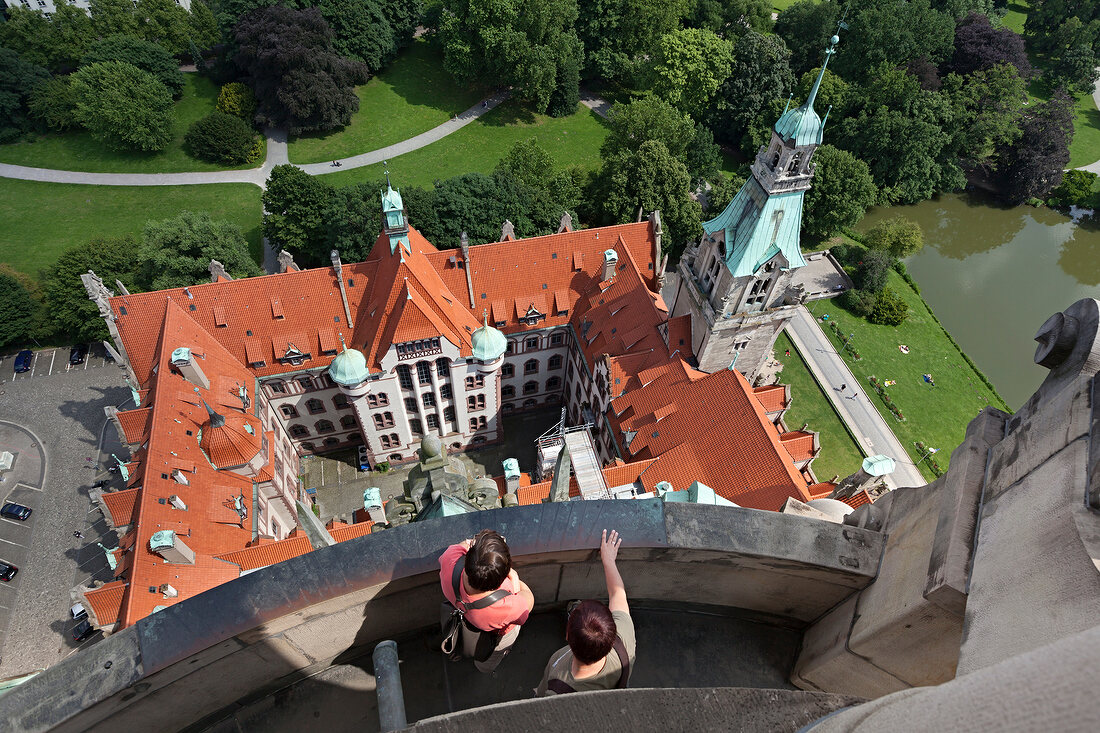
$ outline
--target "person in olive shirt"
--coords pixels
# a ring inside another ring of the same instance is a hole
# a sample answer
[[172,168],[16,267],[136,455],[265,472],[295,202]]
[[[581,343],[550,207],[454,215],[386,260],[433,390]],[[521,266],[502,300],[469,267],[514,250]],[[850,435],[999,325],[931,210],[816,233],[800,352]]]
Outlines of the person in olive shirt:
[[625,688],[635,659],[636,643],[634,627],[630,616],[625,587],[616,565],[616,559],[621,539],[614,529],[609,535],[606,529],[602,533],[600,552],[609,598],[608,605],[592,600],[583,600],[573,608],[567,621],[566,636],[567,645],[552,655],[545,669],[542,680],[536,691],[537,696],[583,691]]

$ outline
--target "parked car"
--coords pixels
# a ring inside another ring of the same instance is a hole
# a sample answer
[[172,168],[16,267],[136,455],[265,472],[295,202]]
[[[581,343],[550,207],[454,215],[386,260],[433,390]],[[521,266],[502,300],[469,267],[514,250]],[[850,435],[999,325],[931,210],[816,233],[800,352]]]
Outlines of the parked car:
[[0,511],[0,515],[6,518],[20,521],[24,521],[31,515],[32,511],[30,508],[16,503],[8,503],[4,504]]
[[97,629],[93,627],[87,619],[83,620],[72,629],[72,637],[75,642],[83,642],[91,636],[96,633]]
[[0,561],[0,580],[7,581],[11,581],[18,572],[18,568],[15,566],[3,561]]
[[71,607],[70,613],[72,620],[81,620],[87,618],[87,612],[82,604],[77,603]]
[[88,351],[88,348],[86,344],[79,344],[73,346],[70,351],[69,360],[70,365],[76,365],[83,364]]
[[33,352],[28,349],[18,352],[14,362],[14,373],[22,373],[30,370],[33,357]]

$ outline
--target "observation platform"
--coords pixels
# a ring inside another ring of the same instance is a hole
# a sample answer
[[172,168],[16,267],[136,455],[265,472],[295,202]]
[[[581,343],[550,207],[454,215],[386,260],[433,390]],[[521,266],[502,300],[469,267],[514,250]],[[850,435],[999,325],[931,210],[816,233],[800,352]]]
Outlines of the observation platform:
[[[779,619],[766,619],[703,606],[672,608],[639,603],[631,606],[637,637],[637,660],[631,675],[630,688],[703,688],[726,687],[795,690],[789,681],[802,634]],[[492,675],[478,673],[469,659],[449,663],[438,650],[438,633],[434,630],[408,635],[397,643],[409,723],[468,709],[532,698],[549,656],[564,644],[565,612],[557,610],[535,614],[524,626],[517,644]],[[378,730],[378,714],[370,648],[360,658],[339,661],[318,674],[241,707],[204,730],[219,733],[258,731],[299,733],[304,727],[336,733]]]

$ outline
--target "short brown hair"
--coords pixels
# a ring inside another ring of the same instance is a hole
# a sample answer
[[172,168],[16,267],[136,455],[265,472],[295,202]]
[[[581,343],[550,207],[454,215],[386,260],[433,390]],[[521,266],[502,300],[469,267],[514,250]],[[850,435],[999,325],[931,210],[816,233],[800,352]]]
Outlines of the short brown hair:
[[478,592],[486,592],[498,589],[507,577],[511,569],[511,561],[510,552],[503,536],[491,529],[485,529],[478,533],[466,554],[464,568],[470,588]]
[[594,664],[608,655],[612,649],[617,635],[617,628],[610,610],[605,604],[592,600],[584,600],[572,611],[567,622],[566,633],[566,640],[576,659],[583,664]]

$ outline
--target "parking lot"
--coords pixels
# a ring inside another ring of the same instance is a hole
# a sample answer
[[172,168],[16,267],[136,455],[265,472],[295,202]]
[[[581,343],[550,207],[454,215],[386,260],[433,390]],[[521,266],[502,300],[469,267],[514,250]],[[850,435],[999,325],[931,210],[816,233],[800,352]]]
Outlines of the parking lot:
[[16,382],[20,381],[66,374],[72,371],[85,371],[113,365],[112,361],[108,358],[105,347],[100,343],[88,344],[88,351],[83,364],[69,365],[70,347],[56,347],[34,351],[30,371],[17,374],[14,371],[15,354],[6,354],[0,357],[0,374],[4,380]]
[[12,582],[0,582],[0,679],[48,667],[84,646],[103,638],[99,633],[79,645],[71,639],[70,591],[75,585],[112,579],[102,547],[117,547],[117,538],[90,502],[89,493],[96,480],[120,481],[107,471],[111,453],[128,456],[102,411],[106,405],[125,406],[130,397],[119,370],[103,368],[114,365],[104,357],[103,345],[93,345],[83,363],[69,367],[69,348],[44,349],[34,354],[31,371],[13,374],[14,353],[0,357],[0,448],[17,454],[13,468],[0,474],[0,499],[26,505],[33,511],[25,522],[0,518],[0,558],[20,568]]

